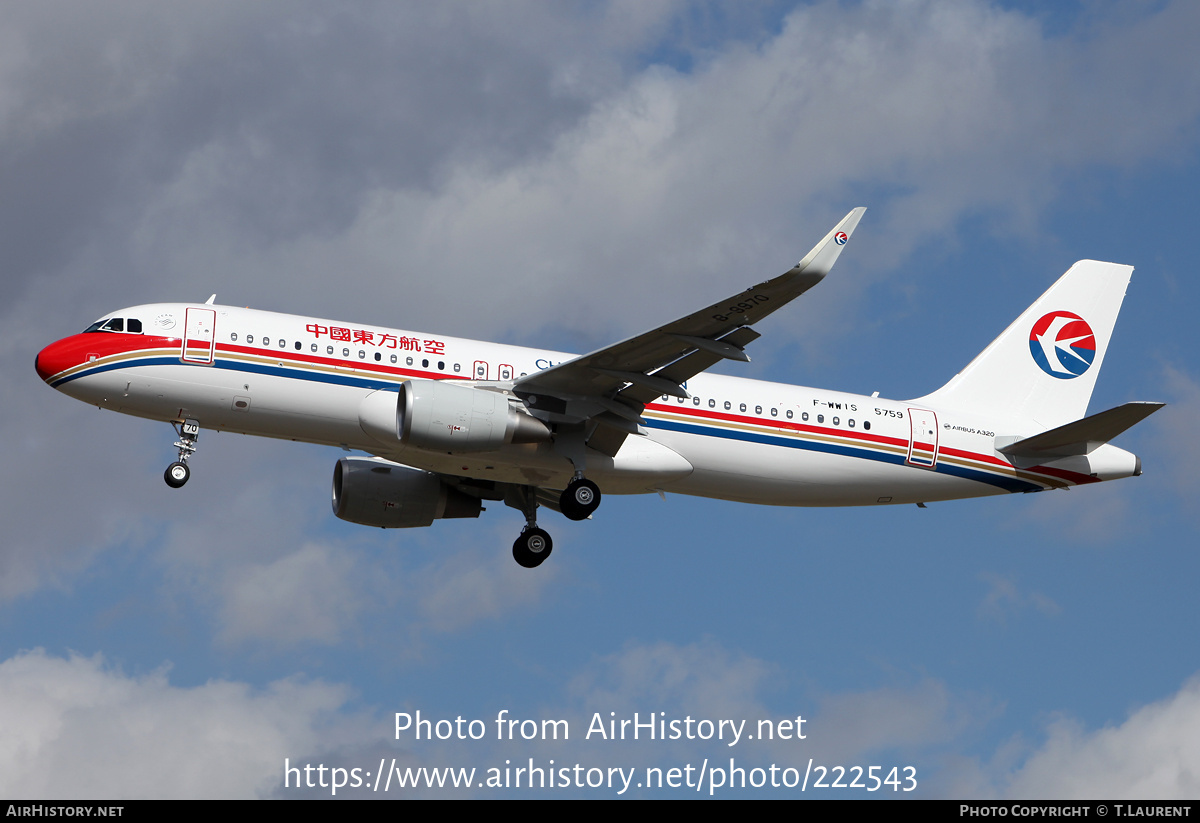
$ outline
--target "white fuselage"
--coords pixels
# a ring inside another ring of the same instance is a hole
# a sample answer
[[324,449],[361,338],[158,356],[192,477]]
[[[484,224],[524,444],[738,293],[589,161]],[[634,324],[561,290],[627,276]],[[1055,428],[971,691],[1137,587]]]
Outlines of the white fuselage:
[[[521,377],[571,359],[573,355],[421,333],[207,304],[158,304],[132,307],[111,316],[140,321],[141,333],[94,332],[66,338],[39,355],[39,371],[52,386],[85,402],[128,414],[165,421],[196,419],[203,428],[347,447],[445,475],[562,489],[572,477],[573,465],[548,443],[512,445],[487,453],[451,454],[421,450],[380,436],[369,420],[377,391],[393,394],[404,381],[419,379],[469,381],[502,391]],[[911,503],[1060,487],[1135,474],[1135,456],[1107,444],[1088,455],[1037,466],[1016,466],[995,448],[996,436],[1028,436],[1038,429],[1027,421],[998,420],[919,404],[704,373],[687,382],[688,400],[663,395],[645,408],[640,435],[628,436],[615,457],[589,452],[586,473],[608,494],[664,491],[769,505],[824,506]]]

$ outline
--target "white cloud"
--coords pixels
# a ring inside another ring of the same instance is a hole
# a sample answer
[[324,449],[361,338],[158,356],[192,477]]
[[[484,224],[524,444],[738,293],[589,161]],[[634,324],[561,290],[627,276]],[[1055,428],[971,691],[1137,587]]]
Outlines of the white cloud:
[[1160,800],[1188,800],[1200,795],[1200,679],[1193,679],[1174,695],[1134,711],[1124,723],[1090,731],[1072,719],[1062,718],[1049,725],[1046,743],[1027,757],[1017,770],[994,779],[1002,794],[1012,798],[1098,798]]
[[[143,676],[126,676],[97,657],[56,658],[36,649],[0,662],[0,789],[6,796],[72,798],[260,797],[281,794],[282,762],[372,763],[384,755],[406,765],[484,765],[514,754],[555,757],[562,763],[656,765],[696,755],[730,754],[747,766],[773,762],[785,765],[812,757],[822,762],[852,762],[893,753],[920,767],[922,791],[950,796],[1187,799],[1200,789],[1200,680],[1193,680],[1173,696],[1134,711],[1124,723],[1091,732],[1068,718],[1050,724],[1044,745],[1025,755],[1018,742],[1003,743],[985,768],[944,753],[997,714],[994,706],[955,694],[933,679],[857,692],[827,693],[781,706],[768,705],[763,696],[773,690],[776,666],[707,641],[691,644],[631,644],[618,653],[598,657],[571,680],[558,707],[554,697],[532,714],[515,711],[511,717],[569,718],[573,735],[569,743],[511,746],[493,741],[467,746],[399,741],[408,751],[393,748],[380,729],[390,724],[346,711],[346,687],[291,678],[257,689],[239,682],[213,681],[189,689],[171,685],[165,669]],[[747,719],[746,732],[754,733],[757,720],[805,717],[806,740],[719,742],[683,741],[669,745],[581,739],[594,712],[606,720],[614,710],[619,718],[665,711],[665,718]]]
[[[194,210],[173,197],[147,212],[140,231],[172,272],[214,267],[210,249],[237,245],[235,268],[277,273],[310,285],[326,306],[351,312],[368,292],[395,306],[421,307],[407,323],[440,325],[481,335],[524,334],[549,320],[598,336],[629,332],[693,309],[697,294],[718,296],[790,263],[853,203],[851,192],[864,187],[873,195],[875,242],[858,262],[893,263],[929,237],[943,237],[962,218],[985,210],[1028,227],[1070,174],[1097,164],[1123,167],[1172,154],[1193,130],[1200,110],[1200,89],[1185,65],[1187,51],[1162,47],[1198,27],[1195,11],[1183,3],[1117,28],[1100,27],[1088,40],[1050,39],[1029,18],[979,3],[915,3],[804,7],[789,15],[780,34],[755,48],[732,43],[688,74],[652,65],[604,92],[573,126],[555,131],[543,149],[499,165],[461,156],[431,186],[379,185],[359,190],[356,216],[343,228],[270,244],[228,242],[243,232],[227,211],[195,220]],[[623,305],[619,314],[594,311],[590,303],[601,292],[636,293],[645,282],[659,283],[657,296]],[[832,284],[813,300],[851,299],[840,290],[861,290],[862,279],[851,285]],[[804,334],[828,333],[818,311]],[[486,301],[447,300],[463,292],[488,294]],[[1117,72],[1105,58],[1118,48],[1124,57]],[[354,272],[350,290],[339,273]]]
[[1171,488],[1191,504],[1198,481],[1195,467],[1200,460],[1200,441],[1195,434],[1200,428],[1200,384],[1188,371],[1167,366],[1165,375],[1166,389],[1172,399],[1169,405],[1154,415],[1147,424],[1156,434],[1154,448],[1158,463],[1166,467],[1164,474],[1169,476]]
[[[828,763],[850,763],[885,752],[919,752],[950,743],[991,717],[995,710],[983,701],[955,696],[943,684],[931,678],[868,690],[817,693],[798,700],[795,688],[785,688],[786,704],[766,699],[780,685],[778,665],[727,649],[713,640],[684,645],[668,643],[632,644],[615,654],[598,658],[573,679],[568,690],[577,720],[585,730],[594,712],[607,721],[610,711],[629,718],[635,710],[644,714],[665,710],[667,718],[745,719],[747,734],[757,735],[758,720],[782,721],[805,717],[806,740],[743,740],[736,748],[722,749],[748,761],[777,759],[786,766],[811,756]],[[654,760],[656,749],[643,743],[625,747],[626,756]],[[677,746],[712,754],[712,745],[685,740]]]
[[1003,623],[1006,619],[1030,608],[1034,609],[1048,616],[1058,615],[1062,609],[1053,599],[1043,593],[1036,591],[1025,592],[1018,588],[1015,580],[1011,577],[985,571],[978,576],[989,585],[989,590],[979,607],[980,616]]
[[441,546],[434,561],[414,570],[407,581],[407,591],[417,599],[416,610],[420,628],[440,632],[456,631],[480,621],[489,620],[536,603],[542,592],[557,582],[561,563],[548,563],[532,572],[514,563],[510,552],[505,550],[506,539],[516,536],[495,528],[487,531],[484,539],[454,551]]
[[770,665],[745,654],[732,652],[711,640],[681,646],[666,642],[647,644],[631,644],[619,652],[598,658],[571,682],[569,691],[585,709],[592,711],[667,706],[699,716],[729,717],[762,710],[758,695],[772,669]]
[[828,695],[822,698],[809,730],[823,758],[829,763],[852,763],[868,755],[878,755],[884,752],[924,753],[955,742],[968,730],[977,727],[994,715],[995,709],[985,701],[955,695],[942,683],[930,677],[912,684]]
[[268,563],[237,567],[229,571],[224,603],[220,617],[223,628],[218,636],[220,642],[235,642],[248,639],[267,639],[278,644],[312,641],[329,644],[336,643],[353,623],[363,603],[354,581],[357,572],[351,554],[343,548],[307,543],[295,552]]
[[344,687],[292,679],[277,681],[260,690],[238,682],[214,681],[188,689],[170,685],[165,670],[138,677],[127,676],[105,665],[100,656],[60,658],[34,651],[18,654],[0,664],[0,793],[12,798],[241,798],[266,796],[278,790],[282,780],[284,758],[298,759],[335,747],[354,721],[339,730],[328,725],[328,717],[342,708],[348,696]]

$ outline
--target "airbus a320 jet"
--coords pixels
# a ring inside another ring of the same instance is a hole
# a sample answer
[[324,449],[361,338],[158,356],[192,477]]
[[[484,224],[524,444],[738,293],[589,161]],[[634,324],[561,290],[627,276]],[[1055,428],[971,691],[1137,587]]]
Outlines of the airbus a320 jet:
[[150,304],[115,311],[37,354],[36,371],[50,386],[89,404],[174,425],[178,458],[164,472],[168,486],[185,485],[201,428],[332,445],[368,453],[336,461],[331,502],[339,519],[384,528],[424,527],[441,518],[478,517],[485,501],[500,501],[523,512],[527,523],[512,548],[517,563],[535,568],[552,552],[552,537],[538,525],[539,505],[580,521],[595,513],[603,494],[676,493],[777,506],[843,506],[907,504],[1062,488],[1139,475],[1140,460],[1108,442],[1164,405],[1137,401],[1085,416],[1133,267],[1086,260],[1077,263],[962,371],[932,395],[901,401],[705,373],[720,360],[749,361],[745,348],[761,335],[752,326],[819,283],[829,273],[866,210],[857,207],[789,271],[680,319],[583,356],[365,325],[203,303]]

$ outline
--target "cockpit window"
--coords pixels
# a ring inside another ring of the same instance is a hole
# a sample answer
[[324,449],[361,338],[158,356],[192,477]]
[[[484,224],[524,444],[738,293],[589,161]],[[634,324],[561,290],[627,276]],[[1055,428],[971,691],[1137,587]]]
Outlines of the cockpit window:
[[83,333],[102,332],[125,332],[142,334],[142,324],[140,320],[135,318],[131,318],[126,321],[125,318],[107,318],[98,321],[86,328]]
[[113,332],[124,332],[124,318],[112,318],[98,321],[87,328],[84,333],[104,331]]

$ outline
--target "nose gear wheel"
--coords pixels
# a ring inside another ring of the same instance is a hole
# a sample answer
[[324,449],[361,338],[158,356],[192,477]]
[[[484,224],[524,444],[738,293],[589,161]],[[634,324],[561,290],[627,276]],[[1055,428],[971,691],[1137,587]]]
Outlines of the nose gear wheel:
[[197,420],[188,419],[181,422],[172,421],[172,425],[175,429],[180,439],[173,444],[178,450],[178,460],[168,466],[164,474],[164,481],[172,488],[180,488],[190,479],[190,470],[186,463],[196,451],[196,442],[198,438],[200,425]]

